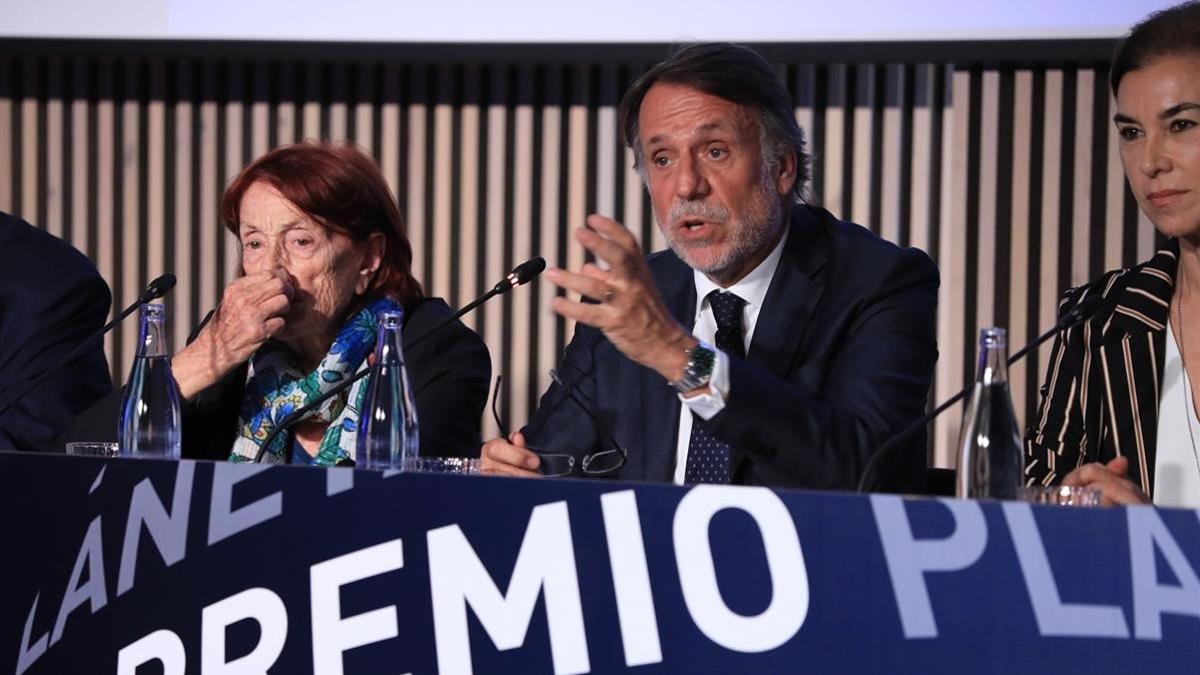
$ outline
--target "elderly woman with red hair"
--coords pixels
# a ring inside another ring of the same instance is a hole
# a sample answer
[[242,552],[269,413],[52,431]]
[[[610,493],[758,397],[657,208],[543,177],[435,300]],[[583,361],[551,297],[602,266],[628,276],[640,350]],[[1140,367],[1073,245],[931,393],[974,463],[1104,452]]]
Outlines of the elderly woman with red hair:
[[[193,458],[252,461],[272,429],[285,417],[364,368],[374,345],[378,313],[387,309],[404,311],[403,337],[421,335],[453,312],[441,299],[426,298],[411,271],[412,252],[398,207],[375,162],[354,148],[321,143],[306,143],[277,148],[255,161],[230,183],[221,200],[221,219],[240,244],[242,273],[224,289],[221,301],[171,363],[183,402],[182,455]],[[422,456],[478,456],[479,426],[490,380],[490,359],[484,342],[461,322],[453,322],[404,354],[416,402]],[[359,405],[365,391],[365,378],[307,415],[262,453],[267,462],[331,466],[354,458]]]

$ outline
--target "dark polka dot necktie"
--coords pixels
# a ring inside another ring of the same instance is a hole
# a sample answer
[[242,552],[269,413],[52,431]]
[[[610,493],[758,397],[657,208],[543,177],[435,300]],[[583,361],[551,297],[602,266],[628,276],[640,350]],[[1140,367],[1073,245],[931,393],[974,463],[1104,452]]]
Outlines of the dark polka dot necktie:
[[[703,419],[693,413],[692,425],[684,477],[686,483],[730,483],[730,447],[710,434]],[[707,296],[718,328],[715,337],[716,348],[729,355],[744,359],[745,353],[743,334],[743,308],[746,302],[735,294],[717,290]]]

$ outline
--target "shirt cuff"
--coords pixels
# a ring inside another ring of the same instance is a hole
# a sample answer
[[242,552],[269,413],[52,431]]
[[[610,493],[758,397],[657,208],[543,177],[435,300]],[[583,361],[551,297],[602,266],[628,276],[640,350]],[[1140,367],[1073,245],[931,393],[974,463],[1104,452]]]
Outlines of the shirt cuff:
[[709,420],[724,409],[729,391],[729,368],[728,357],[723,351],[717,350],[712,371],[707,388],[700,393],[690,397],[686,397],[682,394],[678,394],[680,401],[693,412],[705,420]]

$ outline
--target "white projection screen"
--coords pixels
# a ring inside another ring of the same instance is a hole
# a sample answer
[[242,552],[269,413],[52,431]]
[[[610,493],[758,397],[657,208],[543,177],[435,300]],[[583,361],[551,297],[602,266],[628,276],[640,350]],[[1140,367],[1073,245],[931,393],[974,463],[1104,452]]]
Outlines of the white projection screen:
[[258,0],[0,0],[0,37],[30,37],[391,42],[554,43],[673,42],[683,40],[730,40],[746,42],[853,41],[914,41],[1004,39],[1103,38],[1119,36],[1144,15],[1171,4],[1162,0],[1011,0],[1000,2],[949,0],[660,0],[292,0],[285,2]]

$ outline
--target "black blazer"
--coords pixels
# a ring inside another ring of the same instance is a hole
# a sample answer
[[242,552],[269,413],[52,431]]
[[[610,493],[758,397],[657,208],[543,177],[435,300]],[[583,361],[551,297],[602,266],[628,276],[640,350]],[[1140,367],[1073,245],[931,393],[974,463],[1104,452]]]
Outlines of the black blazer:
[[[77,414],[113,390],[103,349],[103,342],[98,340],[69,362],[61,362],[65,355],[103,326],[111,304],[110,290],[89,259],[68,244],[11,215],[0,213],[0,409],[7,408],[0,416],[0,450],[52,451],[55,440]],[[57,369],[31,393],[15,400],[22,390],[51,367]]]
[[[458,320],[406,351],[405,360],[416,401],[422,456],[479,456],[481,415],[487,399],[491,364],[487,347],[479,336]],[[188,459],[227,460],[236,437],[238,414],[247,375],[247,365],[243,364],[183,405],[182,455]],[[121,394],[119,390],[77,420],[63,440],[116,440]],[[402,337],[410,339],[419,336],[454,312],[440,298],[425,298],[406,308]]]
[[1052,349],[1036,418],[1030,422],[1026,437],[1025,479],[1027,484],[1058,485],[1068,472],[1087,462],[1105,462],[1122,455],[1130,458],[1128,477],[1148,495],[1153,495],[1159,405],[1168,319],[1178,262],[1179,241],[1172,239],[1149,260],[1131,269],[1111,271],[1090,284],[1067,291],[1060,303],[1060,316],[1088,295],[1101,294],[1106,301],[1101,311],[1080,326],[1059,334]]
[[[937,356],[935,319],[938,281],[937,268],[923,252],[896,247],[855,224],[838,220],[823,209],[797,204],[780,264],[771,282],[746,359],[730,357],[730,392],[723,410],[706,423],[715,436],[731,445],[731,472],[733,483],[825,489],[854,489],[868,457],[889,436],[923,414]],[[671,482],[674,473],[680,400],[660,375],[625,358],[600,332],[580,324],[564,355],[562,372],[631,455],[616,478]],[[550,387],[525,432],[530,445],[548,452],[566,452],[578,457],[607,447],[594,425],[558,385]],[[685,326],[692,325],[697,301],[692,270],[669,250],[648,256],[655,281],[672,315]],[[926,454],[924,433],[919,435],[883,469],[884,488],[903,489],[921,485]]]

